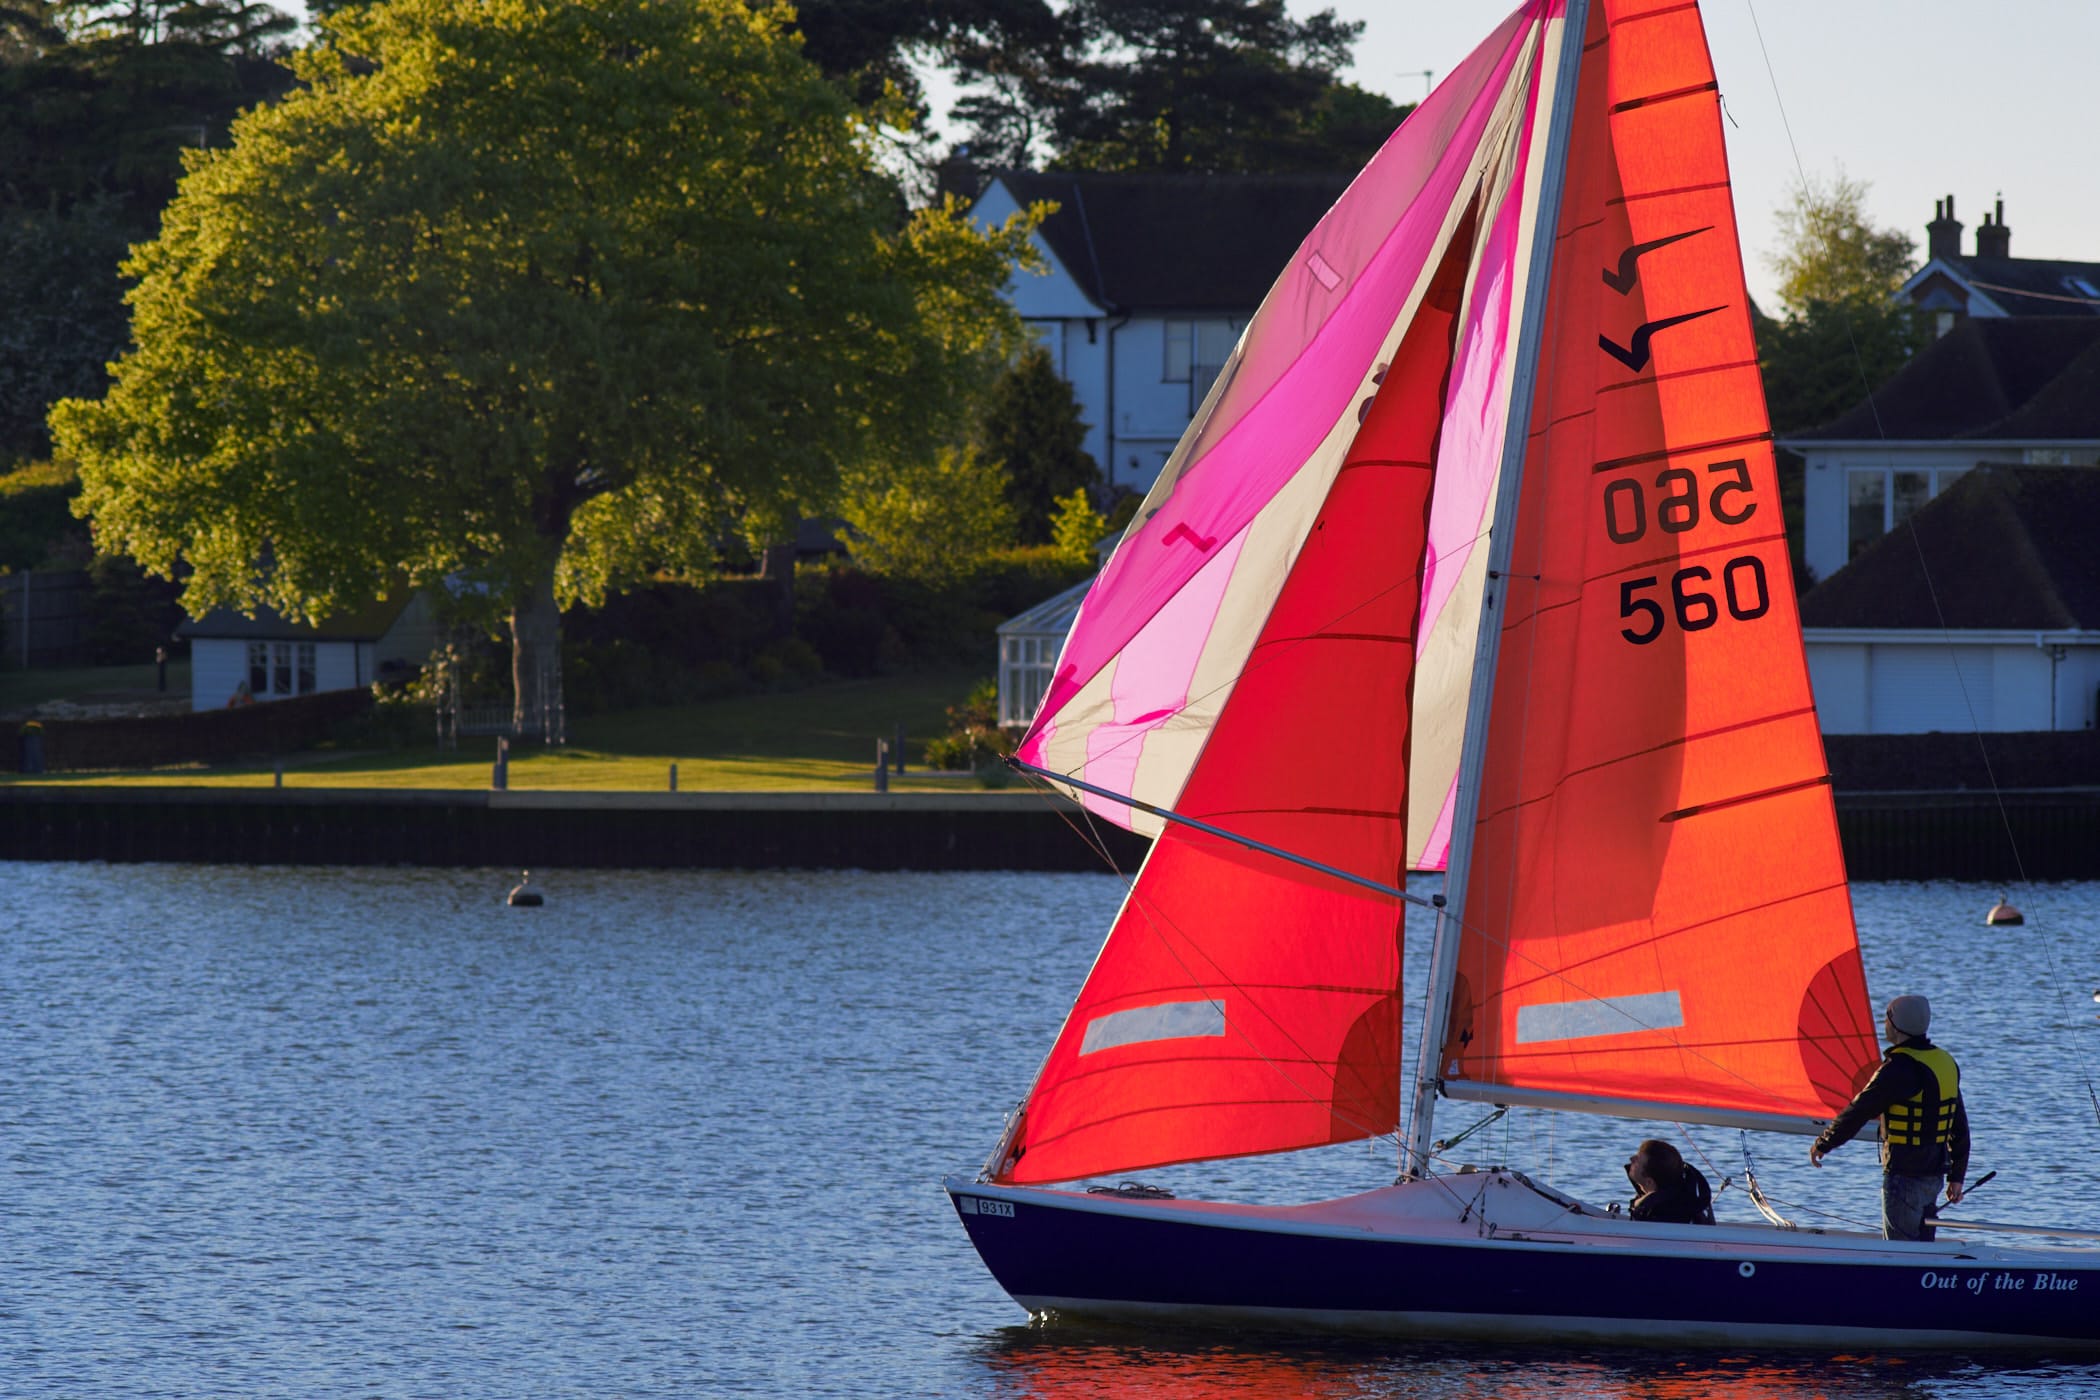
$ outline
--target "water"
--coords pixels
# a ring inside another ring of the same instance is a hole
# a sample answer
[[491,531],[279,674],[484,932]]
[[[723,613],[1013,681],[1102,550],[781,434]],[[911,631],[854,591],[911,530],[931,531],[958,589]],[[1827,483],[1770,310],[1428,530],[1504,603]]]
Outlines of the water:
[[[1916,1357],[1770,1357],[1352,1343],[1030,1326],[976,1261],[936,1182],[981,1160],[1052,1036],[1120,895],[1114,879],[1088,876],[543,872],[547,908],[504,908],[508,873],[0,864],[0,1247],[0,1394],[11,1396],[939,1396],[1698,1397],[1948,1397],[2092,1394],[2100,1366]],[[2100,884],[2018,890],[2027,929],[1983,929],[1995,888],[1888,885],[1856,892],[1872,987],[1924,991],[1964,1069],[1981,1170],[2001,1170],[1976,1212],[2100,1228],[2090,1169],[2100,1140],[2081,1075],[2095,1073]],[[1618,1170],[1641,1126],[1522,1113],[1467,1144],[1599,1201],[1625,1194]],[[1185,1190],[1298,1200],[1378,1186],[1392,1177],[1391,1149],[1356,1146],[1284,1159],[1147,1174]],[[1855,1143],[1812,1174],[1795,1139],[1761,1139],[1754,1149],[1771,1194],[1858,1221],[1877,1213],[1872,1146]],[[1699,1132],[1714,1178],[1741,1170],[1735,1133]],[[1726,1191],[1723,1216],[1748,1217],[1740,1192]]]

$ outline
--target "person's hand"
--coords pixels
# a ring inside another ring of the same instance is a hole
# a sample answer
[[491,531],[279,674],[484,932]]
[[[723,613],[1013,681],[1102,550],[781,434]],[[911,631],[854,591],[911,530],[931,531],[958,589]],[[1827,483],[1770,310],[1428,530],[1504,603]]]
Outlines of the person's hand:
[[1957,1204],[1963,1199],[1964,1193],[1962,1183],[1958,1181],[1949,1181],[1946,1192],[1947,1200],[1950,1205]]
[[1812,1166],[1820,1167],[1827,1151],[1818,1143],[1812,1143],[1810,1148],[1809,1157]]

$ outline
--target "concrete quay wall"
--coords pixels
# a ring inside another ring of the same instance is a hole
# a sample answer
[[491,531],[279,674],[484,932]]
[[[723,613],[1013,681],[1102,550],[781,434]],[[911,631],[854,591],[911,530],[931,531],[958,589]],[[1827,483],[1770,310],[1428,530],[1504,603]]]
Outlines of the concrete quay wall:
[[[1148,843],[1062,802],[1031,792],[891,793],[596,793],[333,789],[125,788],[19,784],[0,787],[0,859],[283,864],[648,868],[1107,871],[1102,844],[1119,870],[1133,870]],[[2100,788],[2043,791],[1837,794],[1839,821],[1849,869],[1855,879],[2100,879]]]

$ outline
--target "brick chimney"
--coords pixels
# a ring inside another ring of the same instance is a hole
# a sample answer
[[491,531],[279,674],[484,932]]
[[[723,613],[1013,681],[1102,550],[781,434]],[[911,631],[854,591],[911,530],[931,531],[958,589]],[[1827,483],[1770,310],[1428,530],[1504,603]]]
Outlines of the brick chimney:
[[1935,219],[1927,225],[1928,239],[1928,257],[1933,258],[1959,258],[1961,254],[1961,233],[1964,225],[1954,217],[1954,197],[1950,194],[1940,201],[1935,201]]
[[2004,221],[2003,203],[2002,198],[1996,201],[1995,218],[1988,212],[1976,232],[1976,256],[1980,258],[2004,259],[2009,257],[2009,230]]

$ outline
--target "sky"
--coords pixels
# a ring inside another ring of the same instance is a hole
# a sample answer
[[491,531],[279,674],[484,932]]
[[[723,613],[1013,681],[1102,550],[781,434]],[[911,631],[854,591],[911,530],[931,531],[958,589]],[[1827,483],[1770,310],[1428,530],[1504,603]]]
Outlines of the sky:
[[[1953,193],[1967,253],[1982,214],[2003,197],[2013,256],[2100,261],[2100,166],[2089,144],[2100,102],[2100,4],[2078,0],[1703,0],[1702,8],[1728,121],[1724,125],[1750,292],[1768,308],[1776,279],[1765,262],[1775,243],[1775,212],[1798,180],[1795,149],[1810,178],[1825,178],[1838,169],[1869,184],[1867,207],[1871,222],[1910,234],[1921,258],[1935,201]],[[1448,73],[1517,2],[1510,0],[1289,0],[1296,16],[1332,6],[1342,18],[1366,22],[1348,79],[1400,101],[1419,100],[1425,90],[1422,70]]]
[[[2100,3],[2081,0],[1703,0],[1703,11],[1729,124],[1724,121],[1749,288],[1760,304],[1771,308],[1776,280],[1766,261],[1775,244],[1775,213],[1801,176],[1825,180],[1838,170],[1867,184],[1870,221],[1912,236],[1921,262],[1935,201],[1952,193],[1968,253],[1983,212],[2002,197],[2014,256],[2100,261],[2100,166],[2090,145],[2100,87]],[[1365,25],[1348,79],[1399,101],[1418,101],[1425,93],[1424,69],[1441,79],[1516,6],[1516,0],[1288,0],[1291,13],[1302,17],[1326,8]],[[945,84],[928,85],[938,112]]]

